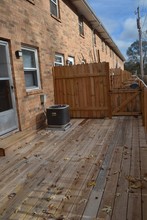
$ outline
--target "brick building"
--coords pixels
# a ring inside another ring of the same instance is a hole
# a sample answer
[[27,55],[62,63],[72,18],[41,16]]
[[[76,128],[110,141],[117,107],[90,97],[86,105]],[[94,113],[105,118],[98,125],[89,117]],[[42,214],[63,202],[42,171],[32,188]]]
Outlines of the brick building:
[[53,65],[64,65],[105,61],[110,62],[110,68],[119,67],[123,69],[124,58],[104,27],[89,7],[85,0],[25,0],[1,0],[0,3],[0,136],[13,130],[23,130],[31,127],[36,128],[42,125],[44,118],[43,110],[41,105],[40,98],[40,94],[47,94],[47,99],[46,106],[54,104],[54,97],[52,73],[52,69]]

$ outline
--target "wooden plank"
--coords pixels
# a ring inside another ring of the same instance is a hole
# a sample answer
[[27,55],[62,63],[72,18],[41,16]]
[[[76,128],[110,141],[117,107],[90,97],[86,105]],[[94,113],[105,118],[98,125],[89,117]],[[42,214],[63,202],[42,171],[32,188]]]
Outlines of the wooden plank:
[[142,180],[143,185],[142,192],[142,219],[147,219],[147,207],[146,209],[147,205],[147,180],[146,182],[147,174],[147,143],[145,149],[144,147],[140,148],[141,160],[141,178],[143,181]]
[[[130,178],[129,185],[130,183],[128,202],[127,219],[131,219],[135,220],[142,219],[141,195],[141,191],[142,185],[141,187],[141,182],[140,169],[141,171],[140,162],[140,150],[139,131],[139,125],[137,120],[132,120],[132,153],[130,171]],[[133,186],[133,184],[137,187],[138,185],[138,188],[134,189],[133,187],[131,189],[131,185]],[[137,182],[131,182],[131,178]],[[139,208],[136,208],[137,207]]]
[[[97,74],[83,75],[76,75],[76,79],[77,78],[85,78],[96,77],[100,76],[105,78],[105,74],[99,74],[95,73]],[[56,79],[74,79],[75,77],[75,76],[71,76],[70,78],[70,74],[69,76],[64,77],[66,76],[60,77],[62,76],[57,76]]]
[[91,196],[90,194],[89,200],[86,206],[85,210],[83,214],[82,220],[91,219],[91,217],[94,218],[96,218],[98,210],[99,210],[100,205],[103,194],[105,188],[106,182],[106,177],[108,173],[108,172],[107,168],[110,166],[111,160],[112,155],[113,155],[116,144],[118,141],[120,137],[119,134],[121,131],[122,122],[120,120],[120,122],[113,135],[106,155],[102,165],[103,169],[100,171],[96,180],[96,184],[92,191]]
[[[116,219],[122,220],[126,219],[127,213],[127,209],[129,184],[127,178],[130,174],[131,155],[132,153],[132,143],[131,145],[132,139],[132,121],[128,119],[130,118],[125,117],[126,122],[126,126],[124,131],[123,134],[125,136],[121,137],[125,140],[123,140],[123,144],[124,148],[123,155],[121,163],[121,167],[119,177],[116,191],[116,195],[119,195],[115,197],[115,202],[114,202],[112,214],[111,219],[114,220],[118,220]],[[132,117],[131,118],[132,120]]]
[[110,94],[125,94],[125,93],[129,94],[127,93],[132,94],[133,93],[134,94],[136,92],[141,92],[141,90],[139,89],[134,89],[136,90],[130,89],[124,88],[126,89],[114,89],[110,91]]
[[137,116],[141,115],[141,112],[125,112],[121,111],[119,112],[115,113],[117,112],[113,113],[114,116]]
[[[117,183],[120,171],[121,162],[122,158],[123,147],[122,145],[117,147],[117,144],[113,155],[113,156],[111,165],[107,168],[109,171],[107,177],[106,176],[107,180],[105,190],[103,195],[97,216],[98,219],[107,219],[111,218],[111,213],[112,215],[114,201],[116,196],[119,196],[119,194],[116,194]],[[109,213],[103,210],[107,207],[110,207]]]
[[147,173],[147,137],[146,132],[142,124],[142,121],[140,117],[139,124],[139,130],[140,146],[140,156],[141,172],[141,178],[143,186],[142,189],[142,219],[146,219],[147,217],[147,208],[146,210],[147,204],[147,179],[146,181]]
[[95,111],[102,110],[106,111],[109,109],[106,107],[89,107],[85,106],[87,107],[82,108],[84,107],[79,107],[75,108],[73,107],[69,108],[72,110],[83,111]]

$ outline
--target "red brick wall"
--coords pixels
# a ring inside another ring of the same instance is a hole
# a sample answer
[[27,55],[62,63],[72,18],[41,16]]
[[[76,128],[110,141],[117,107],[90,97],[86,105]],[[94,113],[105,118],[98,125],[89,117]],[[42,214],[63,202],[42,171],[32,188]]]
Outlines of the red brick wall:
[[[0,39],[9,42],[12,68],[12,72],[15,88],[15,92],[20,128],[22,130],[32,127],[36,128],[45,120],[40,101],[40,94],[47,94],[47,101],[46,106],[52,105],[54,102],[54,98],[52,74],[52,67],[54,63],[54,56],[56,52],[64,54],[65,61],[69,55],[75,57],[76,64],[82,62],[83,55],[87,62],[93,62],[92,31],[85,20],[84,29],[85,34],[84,37],[79,36],[78,18],[77,13],[74,7],[69,7],[69,1],[60,1],[60,10],[61,20],[57,20],[50,15],[50,7],[49,0],[35,0],[35,6],[26,0],[0,0]],[[27,92],[25,88],[25,84],[22,58],[17,59],[14,52],[21,49],[22,45],[27,45],[38,49],[41,84],[41,90]],[[94,48],[100,51],[100,55],[101,61],[110,61],[110,67],[115,67],[116,63],[116,59],[118,59],[122,68],[123,68],[123,64],[118,57],[114,54],[114,58],[110,56],[109,47],[106,55],[106,51],[102,52],[101,39],[97,37],[97,44]]]

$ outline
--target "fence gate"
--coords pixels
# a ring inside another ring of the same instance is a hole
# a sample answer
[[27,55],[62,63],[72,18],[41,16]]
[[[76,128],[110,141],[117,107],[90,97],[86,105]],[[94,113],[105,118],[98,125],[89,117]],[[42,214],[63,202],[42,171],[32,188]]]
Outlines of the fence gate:
[[111,100],[112,114],[113,116],[120,115],[140,115],[141,113],[141,90],[139,89],[134,89],[136,90],[130,89],[115,89],[110,92]]
[[54,85],[55,103],[58,104],[68,104],[70,107],[70,111],[71,117],[78,118],[94,118],[111,117],[111,103],[109,91],[110,91],[109,80],[109,63],[103,62],[104,63],[85,64],[69,66],[58,66],[54,67],[53,72]]

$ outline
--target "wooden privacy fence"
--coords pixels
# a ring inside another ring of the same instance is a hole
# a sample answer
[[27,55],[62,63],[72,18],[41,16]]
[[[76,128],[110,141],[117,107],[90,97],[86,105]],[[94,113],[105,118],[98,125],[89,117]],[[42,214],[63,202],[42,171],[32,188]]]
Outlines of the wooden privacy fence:
[[122,88],[124,83],[130,79],[132,74],[130,72],[123,70],[119,69],[121,68],[117,68],[115,69],[110,69],[110,90],[114,89],[118,89]]
[[85,64],[69,66],[61,66],[63,67],[58,66],[54,67],[53,72],[54,83],[55,103],[58,104],[69,104],[70,108],[70,113],[71,117],[82,118],[94,118],[111,117],[111,104],[109,92],[110,88],[109,83],[109,63],[103,62],[104,63]]
[[[117,69],[113,70],[109,70],[109,64],[105,62],[102,63],[86,64],[70,66],[64,66],[54,67],[53,74],[54,82],[55,104],[68,104],[70,107],[70,113],[71,117],[80,118],[96,118],[109,117],[121,115],[139,115],[144,111],[144,123],[147,123],[146,120],[146,103],[142,98],[142,90],[141,85],[134,89],[129,86],[136,81],[136,77],[132,77],[131,73]],[[146,87],[142,87],[144,88],[144,97],[146,97]]]

